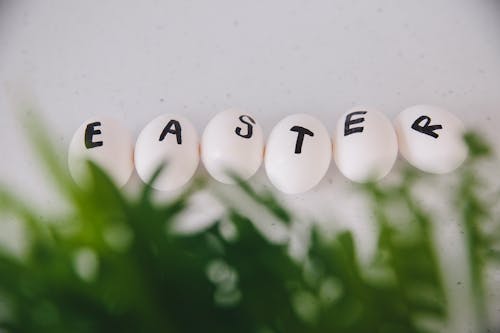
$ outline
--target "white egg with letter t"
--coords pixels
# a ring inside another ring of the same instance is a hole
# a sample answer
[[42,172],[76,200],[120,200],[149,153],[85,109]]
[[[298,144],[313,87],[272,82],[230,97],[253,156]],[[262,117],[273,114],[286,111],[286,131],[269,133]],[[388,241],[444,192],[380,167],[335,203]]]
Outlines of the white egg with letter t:
[[148,183],[160,166],[164,165],[164,168],[156,180],[152,185],[153,188],[163,191],[169,191],[178,189],[189,182],[195,173],[199,163],[199,140],[198,135],[194,127],[189,120],[179,115],[169,114],[165,114],[154,119],[144,127],[137,139],[135,149],[135,164],[138,175],[144,182]]
[[305,192],[311,189],[319,183],[327,171],[331,160],[331,155],[332,149],[330,137],[327,130],[319,120],[307,114],[295,114],[282,119],[272,130],[268,139],[265,156],[265,166],[268,177],[273,185],[279,190],[288,194],[295,194]]
[[397,137],[391,122],[384,114],[376,110],[369,108],[355,108],[343,114],[337,122],[336,131],[333,138],[334,150],[334,159],[338,168],[343,175],[349,179],[356,182],[365,182],[371,180],[378,180],[386,176],[392,168],[397,158],[398,150]]
[[467,156],[467,148],[463,139],[464,131],[464,127],[461,121],[451,113],[445,110],[435,106],[425,105],[418,105],[403,110],[395,119],[394,124],[398,138],[400,152],[408,162],[417,168],[423,171],[436,174],[445,174],[453,171],[463,163]]
[[133,145],[131,136],[128,130],[118,121],[112,118],[103,116],[96,116],[89,119],[82,124],[75,133],[70,143],[68,155],[68,165],[70,173],[77,184],[83,185],[89,180],[88,175],[87,161],[91,161],[101,168],[109,175],[116,185],[120,187],[125,185],[129,179],[133,171],[134,166],[133,161]]
[[263,132],[261,126],[256,122],[254,117],[245,113],[234,110],[227,110],[217,114],[207,125],[202,136],[201,145],[201,157],[204,165],[211,176],[220,182],[228,184],[235,184],[235,176],[247,180],[257,172],[263,160],[264,138]]

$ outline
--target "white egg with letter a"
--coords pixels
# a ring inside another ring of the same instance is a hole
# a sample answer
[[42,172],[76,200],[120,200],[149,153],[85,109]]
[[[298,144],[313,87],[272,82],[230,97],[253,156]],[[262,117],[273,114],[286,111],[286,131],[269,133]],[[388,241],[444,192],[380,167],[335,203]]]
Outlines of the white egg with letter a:
[[397,137],[391,122],[384,114],[376,110],[369,108],[355,108],[343,114],[337,122],[336,131],[333,138],[334,152],[334,159],[338,168],[343,175],[349,179],[356,182],[365,182],[371,180],[378,180],[386,176],[392,168],[397,158],[398,150]]
[[87,161],[91,161],[104,170],[119,187],[124,186],[129,179],[133,171],[134,166],[133,161],[133,145],[131,136],[128,130],[118,121],[112,118],[103,116],[96,116],[89,119],[81,125],[75,133],[70,143],[68,155],[68,165],[70,173],[77,184],[83,185],[89,180],[88,176]]
[[256,122],[254,117],[243,112],[232,110],[227,110],[217,114],[207,125],[202,136],[201,145],[201,158],[205,167],[211,176],[220,182],[228,184],[235,184],[235,175],[244,180],[248,179],[256,173],[260,166],[263,160],[264,138],[263,132],[261,126]]
[[181,116],[172,114],[165,114],[154,119],[144,127],[138,137],[135,148],[135,164],[138,175],[144,182],[149,183],[153,175],[163,164],[164,168],[156,180],[152,185],[153,188],[163,191],[169,191],[178,189],[189,182],[195,173],[199,163],[199,140],[198,135],[194,127],[189,120]]
[[330,137],[327,130],[319,120],[307,114],[295,114],[282,119],[272,130],[268,139],[265,154],[265,166],[267,174],[272,184],[281,191],[288,194],[295,194],[305,192],[311,189],[319,183],[327,171],[331,160],[331,155],[332,149]]
[[463,139],[464,131],[464,127],[461,121],[451,113],[445,110],[435,106],[425,105],[418,105],[403,110],[395,119],[394,124],[398,138],[400,152],[410,164],[423,171],[436,174],[443,174],[451,172],[457,168],[463,163],[467,156],[467,148]]

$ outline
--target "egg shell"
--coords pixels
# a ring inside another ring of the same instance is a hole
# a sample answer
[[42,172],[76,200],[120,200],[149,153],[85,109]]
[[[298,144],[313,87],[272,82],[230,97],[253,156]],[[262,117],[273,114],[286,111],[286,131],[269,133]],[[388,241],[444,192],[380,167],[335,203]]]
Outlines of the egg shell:
[[165,114],[154,119],[146,125],[138,136],[135,147],[135,164],[138,175],[144,182],[149,183],[153,175],[163,163],[164,168],[156,180],[151,186],[157,190],[166,191],[172,191],[180,188],[191,180],[197,169],[199,162],[199,139],[196,130],[189,120],[179,115],[171,114]]
[[134,169],[133,158],[133,144],[131,136],[128,129],[123,126],[119,121],[113,118],[105,116],[94,116],[83,123],[76,131],[70,143],[68,154],[68,165],[70,173],[76,183],[82,186],[88,181],[89,176],[86,161],[92,161],[104,170],[111,178],[117,186],[121,187],[125,185],[129,179]]
[[463,135],[465,130],[463,124],[456,116],[449,112],[436,106],[426,105],[418,105],[406,109],[399,114],[394,120],[394,124],[398,138],[399,146],[399,150],[404,158],[412,165],[423,171],[436,174],[445,174],[453,171],[463,163],[467,156],[467,148],[463,139]]
[[[327,130],[319,120],[307,114],[295,114],[282,119],[272,130],[268,139],[265,154],[265,168],[268,176],[272,184],[279,190],[288,194],[295,194],[305,192],[311,189],[319,183],[327,171],[331,160],[331,154],[332,150],[331,141]],[[300,135],[300,131],[304,131],[303,128],[307,133]],[[300,137],[302,136],[302,143],[300,146]],[[309,135],[312,131],[313,136]]]
[[342,115],[337,122],[336,129],[333,140],[334,148],[334,159],[339,170],[345,177],[355,182],[365,182],[371,180],[379,180],[387,175],[392,168],[396,160],[398,152],[397,136],[390,120],[382,113],[371,108],[359,107],[350,110]]
[[262,163],[263,158],[264,140],[264,136],[261,126],[256,122],[254,117],[243,112],[232,110],[227,110],[217,114],[207,125],[203,133],[201,143],[201,158],[205,167],[210,175],[220,182],[228,184],[235,184],[234,175],[246,180],[256,173]]

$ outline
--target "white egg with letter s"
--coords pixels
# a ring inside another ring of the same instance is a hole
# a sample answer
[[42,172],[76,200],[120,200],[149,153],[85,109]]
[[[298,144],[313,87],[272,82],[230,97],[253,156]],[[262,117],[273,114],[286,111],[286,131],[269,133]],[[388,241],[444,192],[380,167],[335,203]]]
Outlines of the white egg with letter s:
[[449,112],[436,106],[426,105],[417,105],[404,110],[394,119],[394,124],[398,138],[400,152],[407,161],[417,168],[423,171],[436,174],[443,174],[451,172],[457,168],[463,163],[467,156],[467,148],[463,138],[465,129],[462,123],[456,116]]
[[295,114],[282,119],[272,130],[268,139],[265,154],[265,166],[268,177],[272,184],[281,191],[288,194],[295,194],[305,192],[311,189],[319,183],[328,169],[331,159],[331,155],[332,149],[330,137],[327,130],[319,120],[307,114]]
[[207,125],[203,133],[201,141],[201,158],[205,167],[211,176],[220,182],[228,184],[235,184],[235,175],[244,180],[248,179],[256,173],[260,166],[263,160],[264,138],[263,132],[261,126],[256,122],[254,117],[243,112],[232,110],[227,110],[217,114]]
[[369,108],[354,108],[342,115],[337,123],[336,130],[333,141],[334,147],[334,159],[338,168],[343,175],[349,179],[356,182],[363,182],[371,180],[378,180],[386,176],[392,168],[397,158],[398,150],[397,137],[391,122],[384,114],[376,110]]
[[133,145],[131,136],[129,132],[119,121],[109,117],[103,116],[94,116],[83,123],[75,133],[70,143],[68,154],[68,165],[70,173],[76,183],[83,186],[89,179],[89,175],[87,165],[87,160],[94,163],[110,176],[117,186],[121,187],[125,185],[129,179],[134,169],[133,158]]
[[149,183],[155,172],[163,165],[165,167],[152,185],[153,188],[163,191],[170,191],[178,189],[189,182],[195,173],[199,163],[199,140],[196,130],[189,120],[179,115],[171,114],[165,114],[154,119],[146,125],[139,135],[136,142],[134,159],[137,172],[139,176],[144,182]]

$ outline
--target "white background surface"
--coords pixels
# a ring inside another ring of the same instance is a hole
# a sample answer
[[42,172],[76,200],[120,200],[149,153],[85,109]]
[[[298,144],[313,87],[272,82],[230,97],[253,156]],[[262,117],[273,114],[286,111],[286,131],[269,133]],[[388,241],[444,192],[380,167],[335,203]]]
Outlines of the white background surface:
[[[500,95],[500,1],[488,0],[358,1],[306,1],[302,0],[262,1],[121,1],[117,0],[95,1],[0,1],[0,138],[3,150],[0,165],[0,180],[50,209],[60,207],[60,202],[51,193],[24,138],[22,128],[16,120],[14,107],[19,101],[16,95],[19,90],[36,100],[39,111],[52,129],[63,159],[73,133],[83,121],[93,115],[108,114],[122,120],[136,137],[143,126],[161,113],[179,113],[191,119],[200,133],[207,122],[218,111],[234,107],[254,115],[263,126],[267,136],[273,125],[286,115],[303,112],[317,116],[332,131],[338,116],[353,106],[361,104],[378,108],[392,118],[405,107],[423,103],[439,105],[450,110],[463,120],[467,127],[479,129],[498,147]],[[282,198],[300,214],[330,223],[333,216],[358,231],[358,242],[368,250],[373,244],[374,226],[366,220],[366,208],[333,165],[316,190],[303,195]],[[456,240],[459,235],[455,222],[444,225],[444,252],[459,258],[461,253]],[[460,310],[450,331],[466,331],[473,323],[465,310]],[[262,169],[255,182],[268,184]],[[467,294],[457,286],[451,295]],[[456,266],[457,275],[464,267]]]

